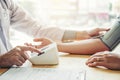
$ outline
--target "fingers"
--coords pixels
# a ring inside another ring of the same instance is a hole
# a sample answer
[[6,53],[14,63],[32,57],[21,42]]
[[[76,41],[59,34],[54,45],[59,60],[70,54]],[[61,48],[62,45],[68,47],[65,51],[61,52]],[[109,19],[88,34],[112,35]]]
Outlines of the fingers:
[[31,47],[29,46],[39,49],[41,45],[34,45],[30,43],[24,43],[25,45]]
[[38,49],[48,45],[52,43],[53,41],[47,38],[36,38],[32,40],[35,42],[40,42],[40,44],[37,44],[33,45],[35,44],[25,43],[25,45],[33,47]]
[[91,56],[90,57],[88,60],[94,57],[102,57],[108,54],[110,54],[110,52],[106,51],[101,51],[103,52],[98,52],[95,54]]
[[24,62],[25,64],[25,62],[28,58],[29,57],[27,53],[26,52],[26,51],[30,51],[38,53],[42,53],[40,51],[35,48],[28,46],[18,46],[13,49],[9,51],[5,54],[1,56],[3,58],[0,60],[2,67],[9,67],[13,65],[21,66]]
[[[10,54],[10,56],[5,56],[8,57],[9,61],[7,62],[9,62],[8,66],[11,65],[21,66],[26,60],[18,53],[13,53],[15,54]],[[7,64],[6,63],[6,65],[7,65]]]
[[36,38],[32,41],[39,42],[50,43],[54,42],[50,39],[46,38]]
[[95,57],[101,57],[103,55],[102,52],[99,52],[91,56],[90,57],[88,60],[88,61]]
[[99,28],[99,31],[109,31],[111,29],[109,28]]
[[18,66],[22,66],[23,62],[19,60],[16,60],[14,64],[14,65]]
[[33,46],[38,49],[39,49],[45,46],[43,45],[35,45],[37,46]]
[[100,57],[92,57],[94,58],[90,58],[86,63],[87,64],[97,62],[104,62],[104,58]]
[[97,55],[97,54],[87,60],[89,61],[86,62],[86,66],[87,65],[91,67],[94,67],[101,66],[105,67],[109,69],[120,69],[120,64],[119,66],[120,61],[120,57],[118,57],[118,55],[113,54],[109,54],[109,52],[106,52],[106,55],[105,53],[102,55],[101,56]]
[[37,38],[33,39],[35,42],[39,42],[45,40],[47,38]]
[[17,49],[18,50],[20,51],[18,52],[20,56],[24,58],[26,61],[29,57],[27,53],[26,52],[26,51],[37,52],[35,53],[40,53],[42,52],[37,49],[33,47],[29,46],[20,46],[16,47]]
[[93,55],[87,60],[86,65],[87,65],[91,67],[101,66],[105,66],[105,56],[104,58],[105,54],[104,53],[106,52],[99,52]]
[[11,63],[13,63],[13,65],[20,66],[26,62],[24,61],[28,60],[23,57],[24,56],[19,55],[19,52],[18,55],[14,55],[12,61],[11,59]]
[[26,51],[37,52],[35,53],[40,53],[40,51],[33,47],[29,46],[16,46],[18,47],[14,48],[22,53]]
[[28,51],[39,53],[42,53],[40,51],[35,48],[28,46],[17,46],[14,50],[13,49],[11,53],[14,53],[13,56],[14,57],[12,61],[10,62],[14,62],[14,65],[21,66],[29,57],[27,53],[25,52]]
[[23,64],[26,60],[25,58],[20,56],[19,59]]
[[22,58],[25,60],[27,60],[29,57],[27,53],[26,52],[23,54],[21,54]]
[[40,51],[33,47],[23,47],[24,52],[25,51],[29,51],[33,52],[40,53]]
[[96,62],[87,64],[89,67],[94,67],[101,66],[105,66],[105,63],[103,62]]
[[24,45],[28,46],[32,46],[32,44],[30,43],[24,43]]

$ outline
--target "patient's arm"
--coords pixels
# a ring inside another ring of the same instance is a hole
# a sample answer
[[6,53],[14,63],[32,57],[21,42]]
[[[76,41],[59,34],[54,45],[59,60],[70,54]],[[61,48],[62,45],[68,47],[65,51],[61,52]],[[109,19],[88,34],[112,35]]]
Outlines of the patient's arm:
[[60,52],[64,52],[76,54],[93,54],[97,52],[109,50],[109,48],[99,39],[86,39],[88,40],[83,40],[75,42],[67,43],[58,43],[58,49]]
[[[93,54],[97,52],[109,50],[107,46],[106,48],[106,46],[99,38],[97,39],[90,39],[82,40],[74,42],[68,43],[61,43],[59,42],[57,43],[58,49],[60,52],[64,52],[76,54]],[[34,39],[35,42],[41,42],[41,45],[36,45],[36,48],[40,48],[45,46],[53,42],[52,40],[45,38],[37,38],[39,39]],[[28,46],[30,46],[29,44]]]

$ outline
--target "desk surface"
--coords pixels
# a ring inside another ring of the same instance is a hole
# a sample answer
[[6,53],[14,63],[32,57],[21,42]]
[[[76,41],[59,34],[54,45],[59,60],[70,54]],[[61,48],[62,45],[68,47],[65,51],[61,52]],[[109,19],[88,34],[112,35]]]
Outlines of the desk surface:
[[[59,65],[53,66],[40,66],[30,65],[32,64],[28,61],[26,61],[26,63],[22,66],[27,67],[35,67],[39,68],[38,67],[43,68],[50,67],[48,68],[53,67],[63,69],[73,69],[71,70],[76,69],[82,69],[86,70],[86,80],[120,80],[120,71],[115,71],[102,68],[92,68],[85,65],[85,63],[89,56],[87,55],[69,55],[65,54],[67,55],[60,55],[60,61]],[[2,73],[6,71],[8,69],[0,69],[0,73]]]

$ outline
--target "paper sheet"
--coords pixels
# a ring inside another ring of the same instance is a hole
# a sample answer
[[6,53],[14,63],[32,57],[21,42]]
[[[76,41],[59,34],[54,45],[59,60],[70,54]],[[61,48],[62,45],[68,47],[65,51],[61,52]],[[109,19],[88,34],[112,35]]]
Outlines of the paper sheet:
[[77,70],[79,71],[74,70],[76,71],[72,70],[63,70],[51,68],[28,68],[22,67],[24,68],[12,68],[10,69],[6,72],[0,76],[0,80],[85,80],[85,71],[81,70],[83,71],[79,70],[81,71]]

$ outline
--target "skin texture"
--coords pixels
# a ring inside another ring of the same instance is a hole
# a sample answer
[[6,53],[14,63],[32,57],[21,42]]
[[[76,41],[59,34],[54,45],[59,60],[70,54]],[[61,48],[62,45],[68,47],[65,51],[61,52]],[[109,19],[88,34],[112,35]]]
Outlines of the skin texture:
[[[31,43],[25,43],[26,46],[29,46],[34,47],[38,49],[39,49],[52,43],[54,42],[50,39],[46,38],[37,38],[33,39],[34,42],[38,42],[38,45],[35,45]],[[39,43],[40,41],[40,45]]]
[[[94,29],[89,30],[84,32],[86,33],[80,33],[82,32],[77,33],[77,39],[75,39],[79,41],[68,43],[57,42],[57,46],[59,51],[61,52],[65,52],[75,54],[93,54],[100,51],[104,51],[109,50],[101,41],[100,39],[94,39],[91,37],[99,36],[100,32],[103,31],[107,31],[110,29],[102,28],[96,28]],[[26,43],[27,46],[33,46],[37,48],[40,48],[45,46],[53,42],[52,40],[45,38],[37,38],[33,40],[36,42],[40,42],[43,44],[37,45],[33,45],[29,43]],[[84,40],[78,40],[80,36],[84,36]],[[85,39],[85,37],[88,38],[89,36],[89,39]],[[85,35],[80,35],[83,34]]]
[[[57,45],[59,51],[61,52],[65,52],[75,54],[93,54],[97,52],[109,50],[101,41],[100,39],[88,39],[79,41],[75,42],[67,43],[62,43],[58,42]],[[41,42],[41,44],[37,45],[33,45],[28,43],[25,45],[29,46],[33,46],[37,48],[40,48],[45,46],[53,42],[52,41],[52,40],[45,38],[38,38],[33,41],[37,42]]]
[[87,33],[88,33],[90,37],[98,36],[99,35],[101,31],[109,31],[111,29],[107,28],[93,28],[95,29],[88,30]]
[[75,54],[93,54],[100,51],[108,51],[109,50],[108,47],[107,47],[102,43],[100,39],[97,38],[95,39],[96,36],[100,36],[102,32],[105,32],[109,30],[110,29],[104,28],[95,28],[90,30],[84,31],[81,33],[82,32],[77,32],[76,35],[76,39],[77,41],[76,42],[66,43],[57,43],[58,49],[60,52],[65,52]]
[[41,52],[36,49],[36,48],[28,46],[18,46],[14,48],[8,52],[2,55],[0,55],[0,67],[11,67],[12,65],[21,66],[29,57],[26,51],[37,52],[35,53],[39,53]]
[[76,39],[74,40],[80,40],[89,39],[96,36],[99,36],[102,32],[107,31],[110,29],[108,28],[95,28],[88,30],[84,31],[80,31],[76,32]]
[[62,52],[65,52],[75,54],[93,54],[97,52],[109,50],[108,47],[107,47],[102,43],[100,39],[85,39],[87,40],[76,41],[78,42],[64,43],[58,43],[58,50]]
[[107,51],[103,52],[99,52],[93,55],[87,60],[86,65],[88,65],[90,67],[94,67],[101,66],[105,67],[109,69],[116,70],[120,70],[120,55],[119,54],[115,54],[110,52],[105,52]]

